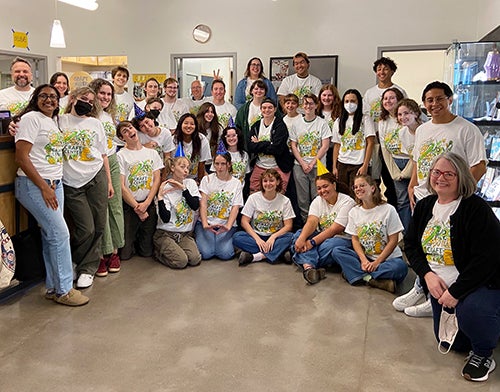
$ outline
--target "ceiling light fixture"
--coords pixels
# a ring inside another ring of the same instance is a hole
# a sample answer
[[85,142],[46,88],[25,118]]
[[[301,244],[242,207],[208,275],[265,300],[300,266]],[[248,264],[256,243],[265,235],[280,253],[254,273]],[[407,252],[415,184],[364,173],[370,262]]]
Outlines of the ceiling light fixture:
[[55,48],[66,48],[64,33],[61,22],[57,19],[55,19],[53,23],[50,42],[50,47]]
[[78,7],[88,10],[93,11],[95,11],[98,7],[99,6],[96,0],[58,0],[58,1]]

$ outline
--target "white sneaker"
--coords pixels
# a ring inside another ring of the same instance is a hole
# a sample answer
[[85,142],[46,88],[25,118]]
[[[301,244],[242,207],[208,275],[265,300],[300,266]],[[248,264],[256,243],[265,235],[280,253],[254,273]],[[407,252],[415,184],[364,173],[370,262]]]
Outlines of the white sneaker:
[[394,308],[398,311],[403,311],[407,308],[413,306],[417,304],[421,301],[425,299],[425,294],[422,292],[418,292],[414,286],[409,292],[403,295],[398,297],[394,300],[392,304]]
[[94,276],[89,274],[82,273],[79,277],[77,281],[76,286],[78,288],[87,288],[89,287],[93,284]]
[[429,299],[424,302],[420,304],[415,306],[411,306],[404,309],[404,313],[409,316],[412,317],[432,317],[432,307],[430,299]]

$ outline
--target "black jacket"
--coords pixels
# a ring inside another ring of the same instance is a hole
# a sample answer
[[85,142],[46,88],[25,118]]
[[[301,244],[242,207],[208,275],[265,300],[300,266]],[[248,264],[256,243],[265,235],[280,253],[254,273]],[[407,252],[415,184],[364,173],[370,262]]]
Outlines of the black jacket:
[[[500,223],[489,205],[479,197],[474,195],[466,199],[462,199],[456,211],[450,218],[450,240],[454,262],[459,274],[457,280],[448,289],[451,295],[457,299],[462,299],[475,290],[483,286],[491,288],[500,289]],[[426,226],[432,215],[432,209],[437,199],[437,195],[431,195],[418,202],[415,208],[413,216],[404,239],[405,245],[405,252],[412,267],[421,279],[421,283],[425,286],[424,275],[431,270],[421,244],[421,238]]]
[[276,116],[270,134],[270,141],[262,141],[255,143],[251,141],[251,137],[259,135],[260,124],[262,120],[257,121],[251,128],[248,136],[247,143],[249,153],[253,155],[251,158],[254,162],[258,154],[265,154],[274,156],[278,166],[283,172],[287,173],[291,171],[294,163],[294,159],[289,149],[288,144],[289,133],[286,125],[280,116]]

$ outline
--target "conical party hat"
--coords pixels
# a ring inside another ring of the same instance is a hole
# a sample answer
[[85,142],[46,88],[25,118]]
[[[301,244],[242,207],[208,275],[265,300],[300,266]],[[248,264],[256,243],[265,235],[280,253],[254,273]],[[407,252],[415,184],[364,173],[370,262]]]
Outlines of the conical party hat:
[[228,125],[226,125],[230,128],[235,128],[235,124],[232,116],[231,115],[229,116]]
[[217,148],[216,155],[223,155],[227,153],[227,150],[222,140],[220,140]]
[[175,152],[174,157],[186,157],[186,156],[183,149],[182,144],[183,143],[179,143]]
[[317,167],[317,176],[319,176],[330,172],[327,169],[319,159],[318,158],[316,163]]
[[144,117],[146,113],[135,103],[134,104],[134,113],[136,118],[142,118]]

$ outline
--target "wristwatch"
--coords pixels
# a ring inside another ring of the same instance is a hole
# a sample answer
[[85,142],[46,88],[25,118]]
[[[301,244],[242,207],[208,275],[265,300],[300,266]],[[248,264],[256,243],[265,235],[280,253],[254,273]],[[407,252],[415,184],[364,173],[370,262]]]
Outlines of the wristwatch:
[[317,245],[315,240],[314,239],[310,239],[311,245],[314,247],[318,246]]

